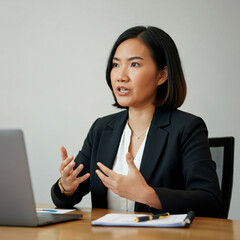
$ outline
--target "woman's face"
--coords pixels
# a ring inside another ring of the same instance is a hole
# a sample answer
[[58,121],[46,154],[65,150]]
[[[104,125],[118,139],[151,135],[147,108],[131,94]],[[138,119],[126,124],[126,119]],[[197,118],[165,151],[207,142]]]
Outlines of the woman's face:
[[148,48],[142,40],[137,38],[132,38],[134,39],[129,39],[121,43],[116,50],[112,63],[112,69],[110,74],[113,91],[119,105],[126,107],[133,108],[144,108],[150,106],[152,107],[155,100],[156,95],[157,91],[157,86],[163,83],[163,76],[162,71],[157,70],[156,65],[150,54],[150,52]]

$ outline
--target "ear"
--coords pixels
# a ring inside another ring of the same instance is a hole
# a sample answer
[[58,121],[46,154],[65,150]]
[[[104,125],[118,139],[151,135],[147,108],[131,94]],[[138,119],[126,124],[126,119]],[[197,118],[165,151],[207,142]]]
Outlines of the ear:
[[163,84],[163,83],[167,81],[168,77],[168,69],[166,65],[162,70],[159,71],[158,76],[158,82],[157,86],[159,86]]

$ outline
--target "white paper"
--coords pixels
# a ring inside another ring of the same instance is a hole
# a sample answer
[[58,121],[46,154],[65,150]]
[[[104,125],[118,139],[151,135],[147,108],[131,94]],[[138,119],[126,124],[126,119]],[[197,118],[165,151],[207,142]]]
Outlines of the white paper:
[[149,215],[137,214],[122,214],[112,213],[104,216],[94,221],[92,221],[92,225],[95,226],[124,226],[145,227],[182,227],[186,224],[185,223],[184,221],[187,216],[187,214],[179,214],[171,215],[167,218],[158,219],[149,221],[139,222],[134,222],[135,217],[147,216]]

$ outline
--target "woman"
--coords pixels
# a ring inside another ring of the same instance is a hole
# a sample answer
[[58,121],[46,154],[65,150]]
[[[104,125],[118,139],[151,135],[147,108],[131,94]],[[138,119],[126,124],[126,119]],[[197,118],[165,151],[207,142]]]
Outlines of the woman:
[[69,208],[77,204],[90,190],[93,208],[107,208],[121,210],[155,212],[167,211],[171,213],[185,213],[192,210],[199,216],[207,216],[218,217],[220,209],[220,191],[214,163],[211,158],[208,142],[206,126],[202,119],[191,114],[176,109],[183,104],[186,94],[186,85],[177,48],[169,35],[160,29],[153,27],[143,27],[139,26],[128,29],[120,35],[113,47],[109,57],[106,74],[107,82],[113,93],[115,101],[114,105],[125,110],[96,120],[92,126],[86,138],[81,150],[73,162],[73,156],[68,156],[66,149],[61,146],[62,162],[60,167],[61,177],[58,182],[53,185],[51,192],[53,201],[57,207]]

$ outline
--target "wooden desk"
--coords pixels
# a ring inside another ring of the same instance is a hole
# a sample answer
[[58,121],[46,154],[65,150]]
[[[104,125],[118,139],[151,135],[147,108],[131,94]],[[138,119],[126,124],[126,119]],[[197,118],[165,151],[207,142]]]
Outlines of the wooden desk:
[[47,239],[56,240],[95,240],[106,240],[110,239],[129,240],[153,240],[151,239],[184,240],[188,239],[195,240],[202,240],[206,239],[211,240],[223,240],[240,239],[240,221],[220,219],[196,217],[189,229],[179,228],[146,228],[124,227],[107,227],[91,226],[91,221],[111,212],[117,212],[104,209],[81,209],[76,211],[76,213],[83,213],[83,218],[79,220],[36,228],[20,227],[6,227],[0,226],[0,239],[3,240],[12,239],[35,240],[49,240]]

